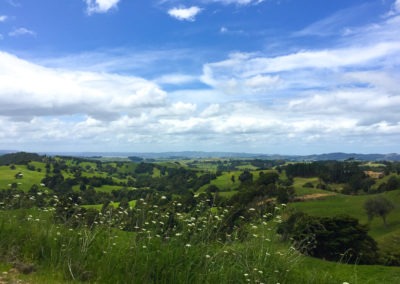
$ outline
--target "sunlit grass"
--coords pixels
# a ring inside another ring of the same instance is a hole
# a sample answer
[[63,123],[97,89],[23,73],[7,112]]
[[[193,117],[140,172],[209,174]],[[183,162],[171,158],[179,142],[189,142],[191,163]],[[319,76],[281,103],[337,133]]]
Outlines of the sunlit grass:
[[[351,196],[338,194],[338,195],[326,197],[321,200],[317,200],[292,203],[290,206],[304,212],[317,216],[324,216],[329,217],[337,215],[346,214],[360,220],[361,223],[368,223],[368,218],[363,207],[364,204],[367,199],[371,198],[371,195]],[[370,235],[377,239],[399,228],[400,224],[400,205],[400,190],[388,192],[379,194],[390,200],[397,205],[393,211],[388,215],[387,220],[388,226],[385,227],[381,218],[375,217],[370,224]]]

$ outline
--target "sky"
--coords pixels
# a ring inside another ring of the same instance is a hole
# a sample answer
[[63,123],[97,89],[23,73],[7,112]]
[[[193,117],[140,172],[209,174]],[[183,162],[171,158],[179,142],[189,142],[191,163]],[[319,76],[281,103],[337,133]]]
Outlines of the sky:
[[362,153],[400,153],[400,0],[116,0],[0,0],[0,149],[42,152],[153,152],[176,151],[213,151],[276,154],[311,154],[335,152]]

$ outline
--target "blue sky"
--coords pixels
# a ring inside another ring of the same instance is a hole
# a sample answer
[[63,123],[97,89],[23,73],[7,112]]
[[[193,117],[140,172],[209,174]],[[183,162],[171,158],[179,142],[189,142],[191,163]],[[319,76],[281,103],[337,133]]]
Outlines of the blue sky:
[[153,152],[189,150],[297,154],[336,152],[384,153],[399,152],[400,132],[400,24],[400,0],[340,0],[330,1],[308,0],[64,0],[0,0],[0,148],[33,151],[111,151]]

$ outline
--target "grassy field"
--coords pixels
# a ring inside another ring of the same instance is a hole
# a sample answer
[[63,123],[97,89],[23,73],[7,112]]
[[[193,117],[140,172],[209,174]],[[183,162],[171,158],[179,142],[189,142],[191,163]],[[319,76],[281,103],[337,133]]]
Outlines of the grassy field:
[[[228,172],[224,172],[219,176],[215,179],[210,182],[210,184],[207,184],[201,187],[198,191],[198,193],[204,192],[210,185],[214,185],[218,187],[221,191],[234,191],[238,189],[240,185],[239,175],[244,171],[230,171]],[[273,170],[258,170],[256,171],[252,171],[253,176],[253,180],[257,180],[259,178],[260,172],[268,173],[269,172],[276,172]],[[234,178],[235,182],[232,181],[232,176],[234,176]]]
[[[385,284],[400,283],[400,267],[390,267],[378,265],[355,265],[331,262],[309,257],[302,257],[300,263],[302,264],[297,269],[301,268],[301,274],[304,279],[312,279],[318,275],[319,280],[323,279],[323,282],[318,283],[345,283],[345,282],[353,284],[376,284],[374,283]],[[341,282],[335,282],[337,278]]]
[[[21,189],[25,191],[29,190],[33,184],[40,185],[41,181],[45,176],[45,171],[40,172],[36,171],[29,171],[25,165],[16,165],[14,171],[8,166],[0,166],[0,189],[6,189],[11,188],[11,183],[18,183],[18,189]],[[15,179],[15,175],[20,172],[23,174],[23,178]]]
[[[236,190],[240,185],[239,176],[241,173],[241,171],[233,171],[231,172],[225,172],[221,175],[219,176],[215,179],[210,182],[210,184],[203,185],[198,191],[199,193],[205,191],[210,185],[214,185],[218,187],[221,191],[225,191]],[[231,179],[233,175],[235,179],[235,183]]]
[[[299,202],[290,204],[290,207],[316,216],[333,216],[342,214],[346,214],[358,219],[364,224],[368,222],[368,219],[363,206],[366,200],[372,197],[371,195],[352,196],[337,194],[339,195],[327,197],[322,200],[318,200],[303,202]],[[387,217],[388,226],[385,227],[381,218],[374,218],[370,225],[370,235],[378,240],[386,235],[390,234],[395,231],[398,231],[400,227],[400,190],[396,190],[389,192],[381,193],[380,195],[385,197],[393,202],[396,206],[394,210]]]
[[[316,188],[316,187],[319,182],[318,183],[318,178],[306,178],[296,177],[295,179],[294,177],[293,187],[294,185],[296,195],[299,196],[307,195],[311,194],[322,193],[326,193],[327,191],[319,189]],[[306,188],[302,186],[307,183],[309,183],[313,184],[314,187],[312,188]]]

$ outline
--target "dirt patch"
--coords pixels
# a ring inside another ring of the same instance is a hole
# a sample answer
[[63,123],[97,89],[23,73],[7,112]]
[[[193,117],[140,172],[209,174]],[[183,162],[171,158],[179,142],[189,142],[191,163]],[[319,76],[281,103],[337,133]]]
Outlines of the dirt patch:
[[0,272],[0,284],[29,284],[29,282],[19,279],[18,279],[21,273],[16,268],[12,268],[7,271],[4,271]]
[[314,194],[310,194],[302,196],[295,197],[294,200],[295,202],[299,202],[313,200],[323,199],[323,198],[336,195],[336,193],[316,193]]

